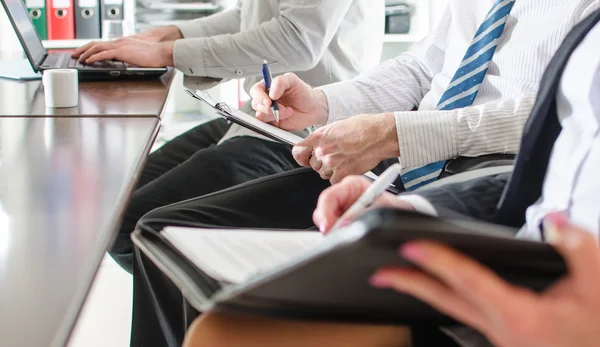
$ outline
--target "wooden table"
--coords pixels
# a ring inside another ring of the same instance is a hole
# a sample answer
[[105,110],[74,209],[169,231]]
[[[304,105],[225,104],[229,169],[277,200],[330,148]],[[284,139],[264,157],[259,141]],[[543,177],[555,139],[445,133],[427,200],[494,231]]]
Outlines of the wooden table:
[[127,202],[157,134],[173,74],[171,70],[159,79],[140,81],[80,82],[79,107],[69,109],[50,109],[45,107],[43,91],[39,81],[21,82],[0,79],[0,346],[36,347],[41,346],[65,346],[104,255],[114,238]]
[[123,116],[160,117],[174,73],[171,70],[158,79],[110,81],[102,82],[80,82],[79,99],[79,107],[56,109],[45,107],[44,90],[41,81],[19,82],[0,78],[0,117],[41,116],[82,116],[87,117]]

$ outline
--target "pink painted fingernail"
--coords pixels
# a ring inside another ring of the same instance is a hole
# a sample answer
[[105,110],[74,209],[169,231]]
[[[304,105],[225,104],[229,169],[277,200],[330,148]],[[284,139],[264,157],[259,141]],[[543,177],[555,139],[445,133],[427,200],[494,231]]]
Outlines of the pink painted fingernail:
[[326,221],[324,221],[319,224],[319,229],[321,233],[325,233],[326,232],[326,228],[327,224]]
[[383,289],[391,287],[391,277],[388,276],[380,273],[376,273],[369,278],[369,284],[373,287]]
[[545,219],[545,221],[549,221],[551,223],[557,228],[561,229],[567,227],[568,225],[568,219],[566,215],[560,212],[555,212],[548,214]]
[[416,262],[421,262],[425,260],[426,258],[425,252],[423,250],[420,246],[414,243],[407,243],[402,246],[401,247],[400,251],[400,255],[408,260]]
[[543,222],[544,228],[544,232],[547,242],[554,245],[559,244],[562,240],[562,230],[568,226],[568,222],[566,217],[561,213],[556,212],[548,215],[544,218]]

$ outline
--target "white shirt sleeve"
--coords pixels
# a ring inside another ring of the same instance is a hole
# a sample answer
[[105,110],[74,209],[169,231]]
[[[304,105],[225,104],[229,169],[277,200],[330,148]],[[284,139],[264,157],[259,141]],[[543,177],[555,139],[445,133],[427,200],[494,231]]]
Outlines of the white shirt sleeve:
[[461,156],[475,157],[492,153],[517,153],[521,140],[522,131],[535,103],[536,94],[528,94],[519,99],[510,99],[449,111],[436,111],[396,112],[395,115],[400,155],[400,163],[406,168],[416,167],[443,160],[447,160]]
[[352,3],[351,1],[291,0],[280,0],[280,16],[264,23],[257,27],[230,35],[222,35],[182,40],[176,40],[174,48],[174,57],[175,67],[187,75],[220,78],[240,78],[255,74],[261,70],[264,57],[269,57],[270,69],[275,74],[291,71],[301,71],[311,69],[320,61],[338,30]]
[[[450,111],[426,110],[414,111],[422,102],[426,94],[430,92],[434,75],[441,73],[449,43],[448,33],[453,19],[448,9],[436,29],[431,35],[408,52],[381,64],[369,73],[349,81],[341,82],[320,88],[326,95],[329,108],[329,123],[349,118],[361,114],[395,113],[396,125],[401,163],[406,169],[463,156],[476,156],[493,153],[516,153],[520,145],[522,130],[535,102],[536,93],[531,93],[499,99],[481,92],[478,97],[483,100],[490,96],[490,102],[482,101],[479,105]],[[537,90],[537,85],[532,82],[531,90]]]
[[414,45],[409,51],[382,63],[369,72],[350,80],[327,85],[319,88],[323,91],[327,99],[329,108],[329,123],[349,118],[359,114],[373,114],[398,111],[409,111],[418,107],[426,93],[431,89],[431,82],[435,74],[441,71],[443,65],[448,42],[448,33],[451,20],[451,11],[447,9],[435,31],[422,41]]
[[409,203],[414,207],[416,211],[428,215],[433,216],[437,216],[437,212],[434,206],[427,200],[421,196],[418,195],[414,195],[402,195],[398,196],[398,199],[402,200]]

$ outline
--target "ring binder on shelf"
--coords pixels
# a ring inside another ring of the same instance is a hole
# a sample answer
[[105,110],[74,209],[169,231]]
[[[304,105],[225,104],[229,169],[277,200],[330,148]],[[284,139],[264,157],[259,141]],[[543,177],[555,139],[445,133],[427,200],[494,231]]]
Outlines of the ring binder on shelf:
[[46,40],[48,36],[47,33],[47,22],[46,5],[44,0],[25,0],[25,2],[28,12],[39,35],[41,40]]
[[70,40],[74,39],[74,27],[73,0],[47,0],[47,15],[48,37],[49,40]]
[[100,38],[100,13],[99,2],[96,0],[75,0],[75,35],[77,39]]
[[120,20],[124,19],[123,12],[123,0],[100,0],[101,2],[102,13],[101,20]]

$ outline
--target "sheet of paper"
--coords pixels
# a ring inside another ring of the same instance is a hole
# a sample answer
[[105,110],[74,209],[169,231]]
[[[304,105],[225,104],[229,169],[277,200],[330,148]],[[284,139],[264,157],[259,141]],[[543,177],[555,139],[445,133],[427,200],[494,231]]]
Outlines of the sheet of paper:
[[255,230],[231,230],[167,227],[161,233],[167,240],[195,265],[211,277],[221,282],[240,283],[255,274],[286,262],[308,250],[324,240],[324,236],[318,232],[261,231]]

